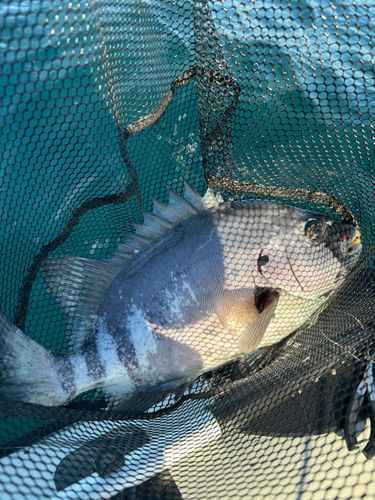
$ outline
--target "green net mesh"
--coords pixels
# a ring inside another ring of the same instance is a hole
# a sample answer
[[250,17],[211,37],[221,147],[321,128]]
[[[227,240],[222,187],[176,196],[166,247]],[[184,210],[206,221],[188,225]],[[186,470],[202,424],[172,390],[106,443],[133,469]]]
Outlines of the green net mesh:
[[[374,165],[374,3],[370,0],[351,2],[262,0],[221,2],[96,0],[91,2],[26,0],[2,0],[0,7],[1,112],[0,223],[1,286],[0,309],[9,320],[33,340],[57,354],[73,353],[75,320],[43,278],[45,260],[71,255],[105,262],[144,219],[142,212],[153,212],[152,197],[165,204],[170,200],[169,188],[182,195],[187,181],[202,197],[209,187],[226,201],[272,200],[359,225],[363,254],[341,287],[320,308],[313,306],[307,323],[284,320],[275,341],[206,369],[176,391],[164,390],[148,409],[140,408],[147,398],[141,391],[133,402],[135,410],[112,408],[100,387],[84,392],[64,405],[50,407],[21,401],[0,391],[0,496],[2,500],[65,498],[74,499],[315,499],[375,499],[375,386],[373,381],[375,288],[374,259],[375,182]],[[232,263],[242,273],[247,265],[235,252]],[[212,348],[219,350],[219,331],[210,331]],[[228,246],[242,234],[234,224]],[[0,386],[3,390],[4,362],[0,359]],[[70,299],[80,298],[80,291],[72,289]],[[193,322],[189,328],[193,335],[199,328]]]

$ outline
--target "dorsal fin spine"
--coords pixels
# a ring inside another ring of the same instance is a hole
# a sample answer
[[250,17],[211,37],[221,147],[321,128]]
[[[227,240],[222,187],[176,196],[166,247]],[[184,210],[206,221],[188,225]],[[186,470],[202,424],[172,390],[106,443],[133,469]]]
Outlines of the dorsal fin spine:
[[197,214],[198,212],[191,204],[182,197],[170,189],[169,190],[169,202],[168,207],[174,210],[180,218],[185,219]]
[[165,232],[167,231],[160,231],[152,230],[146,227],[145,226],[144,224],[132,223],[134,227],[136,230],[136,235],[145,237],[149,239],[154,239],[160,236]]
[[134,234],[127,234],[125,237],[124,245],[125,244],[131,247],[134,247],[134,249],[140,250],[149,245],[149,244],[154,238],[145,238],[145,237]]
[[184,199],[186,200],[199,212],[201,212],[207,209],[202,197],[198,194],[196,190],[185,180],[184,181],[184,190],[185,188]]
[[151,230],[160,231],[162,235],[163,234],[170,229],[174,225],[169,222],[161,218],[156,216],[155,214],[151,214],[143,211],[142,214],[144,219],[144,223],[145,227],[150,229]]
[[158,216],[164,219],[173,224],[176,224],[184,220],[180,217],[179,217],[177,213],[169,207],[163,204],[157,200],[153,198],[152,199],[153,206],[154,210],[154,213]]

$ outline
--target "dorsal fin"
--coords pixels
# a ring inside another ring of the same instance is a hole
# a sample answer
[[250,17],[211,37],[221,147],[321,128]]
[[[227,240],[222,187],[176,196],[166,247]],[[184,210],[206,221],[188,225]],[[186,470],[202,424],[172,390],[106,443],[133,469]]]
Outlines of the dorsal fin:
[[152,199],[153,207],[155,215],[156,215],[161,218],[164,219],[172,224],[176,224],[182,221],[184,219],[177,214],[175,210],[153,198]]
[[172,209],[182,220],[186,219],[198,213],[198,210],[189,203],[182,197],[170,189],[169,190],[169,199],[168,208]]
[[125,245],[132,248],[132,251],[137,250],[141,250],[147,246],[149,245],[152,240],[156,239],[155,237],[147,238],[143,236],[139,236],[136,232],[135,234],[126,234],[124,243],[121,245]]
[[149,212],[142,212],[142,213],[144,220],[144,226],[155,232],[155,231],[159,231],[160,235],[169,230],[174,225],[167,221],[156,216],[156,215],[147,213]]
[[203,199],[191,185],[185,180],[184,181],[184,187],[185,191],[184,196],[185,200],[187,201],[199,212],[203,211],[207,209],[207,207],[204,202]]
[[80,348],[92,330],[93,315],[105,291],[128,257],[118,253],[118,258],[111,260],[103,259],[97,260],[70,256],[48,259],[44,263],[40,271],[46,285],[55,296],[60,307],[66,315],[66,333],[70,340],[69,347],[76,349]]
[[64,257],[47,259],[42,266],[41,274],[47,286],[55,296],[59,305],[67,317],[67,336],[71,339],[69,347],[76,349],[81,347],[92,330],[93,316],[107,288],[123,266],[134,254],[139,252],[170,229],[176,224],[221,202],[209,188],[203,198],[184,180],[185,196],[181,196],[169,189],[169,206],[165,205],[153,199],[154,214],[143,212],[144,224],[134,224],[135,233],[125,235],[124,242],[119,244],[116,251],[108,254],[106,259],[97,260],[78,257]]
[[[215,195],[213,191],[209,187],[203,199],[186,180],[184,181],[185,193],[184,197],[179,195],[172,190],[169,190],[169,202],[167,206],[152,198],[154,214],[143,212],[144,224],[134,224],[135,234],[129,234],[125,235],[124,247],[121,252],[132,251],[127,246],[133,247],[138,250],[144,248],[148,243],[157,238],[166,232],[176,224],[193,216],[200,212],[219,205],[223,200],[220,195]],[[135,238],[140,236],[143,240],[137,240],[139,246],[136,245]],[[144,242],[144,246],[141,246],[140,242]],[[111,256],[110,258],[116,258]]]

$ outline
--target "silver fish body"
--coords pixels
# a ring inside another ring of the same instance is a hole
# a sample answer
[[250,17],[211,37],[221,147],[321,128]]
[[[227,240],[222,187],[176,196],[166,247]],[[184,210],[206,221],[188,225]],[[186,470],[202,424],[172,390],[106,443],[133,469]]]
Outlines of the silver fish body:
[[[87,259],[71,258],[55,259],[45,266],[44,278],[54,293],[67,284],[67,291],[59,303],[69,311],[69,289],[75,286],[73,276],[78,277],[78,287],[86,305],[73,311],[81,320],[72,323],[80,333],[74,351],[68,355],[54,355],[38,345],[38,355],[46,367],[31,390],[25,381],[15,390],[15,379],[20,377],[13,360],[9,361],[9,346],[5,373],[12,368],[15,375],[6,377],[2,390],[8,396],[32,402],[49,405],[63,404],[85,391],[98,387],[116,404],[132,401],[133,395],[160,386],[168,389],[182,380],[191,379],[200,374],[255,348],[274,344],[299,327],[324,304],[332,291],[339,287],[358,259],[361,249],[358,230],[333,219],[278,203],[265,201],[241,202],[227,202],[202,211],[191,203],[191,213],[185,216],[190,204],[175,197],[173,208],[154,204],[160,216],[138,231],[111,259],[98,264],[86,263]],[[64,271],[53,284],[60,263]],[[95,287],[97,275],[97,290],[90,293],[90,287]],[[150,230],[155,235],[147,240]],[[98,267],[90,271],[90,265]]]

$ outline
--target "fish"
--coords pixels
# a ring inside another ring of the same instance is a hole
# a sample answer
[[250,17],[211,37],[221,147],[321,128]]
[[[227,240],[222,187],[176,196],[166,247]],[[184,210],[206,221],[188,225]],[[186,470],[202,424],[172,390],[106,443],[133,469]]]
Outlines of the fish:
[[28,337],[1,313],[0,318],[0,393],[16,400],[47,406],[62,406],[89,390],[100,389],[110,408],[138,412],[145,411],[172,391],[181,390],[199,376],[256,349],[275,344],[306,323],[342,284],[358,260],[362,249],[361,234],[358,228],[324,215],[269,200],[224,201],[210,190],[202,198],[185,180],[183,197],[170,190],[168,206],[152,198],[154,214],[143,212],[144,224],[134,224],[135,233],[126,235],[115,251],[100,259],[66,256],[46,259],[41,269],[43,280],[66,316],[67,338],[72,341],[66,353],[52,352]]

